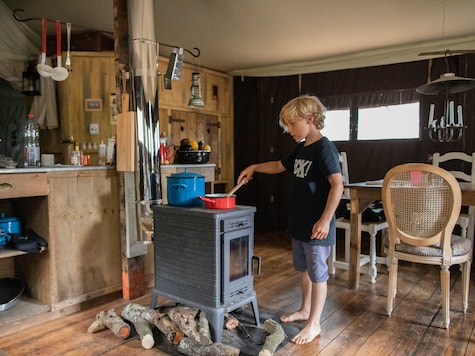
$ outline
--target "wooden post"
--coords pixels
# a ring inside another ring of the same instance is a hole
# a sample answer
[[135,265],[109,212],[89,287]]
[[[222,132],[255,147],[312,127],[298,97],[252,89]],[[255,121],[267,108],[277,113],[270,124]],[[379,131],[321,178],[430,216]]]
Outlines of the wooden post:
[[[144,295],[146,290],[145,281],[145,260],[144,256],[139,256],[128,259],[126,253],[127,249],[126,230],[124,174],[120,174],[120,193],[121,197],[120,202],[120,214],[122,254],[122,287],[124,299],[129,300],[137,298]],[[113,0],[114,26],[114,44],[116,68],[116,100],[121,113],[123,109],[121,104],[122,86],[122,70],[129,71],[128,30],[128,21],[127,0]]]

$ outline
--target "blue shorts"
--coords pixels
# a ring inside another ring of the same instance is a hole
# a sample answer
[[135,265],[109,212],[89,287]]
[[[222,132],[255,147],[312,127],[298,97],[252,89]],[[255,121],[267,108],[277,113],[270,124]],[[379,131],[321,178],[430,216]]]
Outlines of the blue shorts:
[[326,246],[316,245],[300,241],[293,238],[292,237],[293,260],[294,269],[300,272],[308,272],[310,279],[313,283],[319,283],[327,281],[329,277],[327,261],[331,250],[331,246]]

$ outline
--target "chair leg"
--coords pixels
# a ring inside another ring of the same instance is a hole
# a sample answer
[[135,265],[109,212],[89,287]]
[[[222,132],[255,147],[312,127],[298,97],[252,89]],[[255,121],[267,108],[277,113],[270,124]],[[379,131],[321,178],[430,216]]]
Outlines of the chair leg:
[[450,274],[449,270],[447,266],[441,266],[440,274],[441,284],[442,309],[443,317],[443,327],[449,330],[450,318]]
[[388,285],[387,308],[387,313],[390,317],[393,311],[394,299],[396,295],[397,284],[398,264],[398,260],[395,258],[391,258],[391,262],[389,268],[389,280]]
[[377,270],[376,261],[376,236],[377,232],[373,229],[370,233],[370,252],[369,250],[370,256],[370,265],[369,269],[371,281],[372,284],[376,283]]
[[389,237],[388,229],[385,229],[381,231],[381,256],[386,256],[384,257],[384,264],[385,264],[388,269],[390,264],[389,261],[389,260],[385,251],[385,247],[388,241]]
[[462,291],[462,298],[463,312],[466,313],[468,308],[468,298],[469,292],[470,278],[471,262],[469,259],[467,262],[462,265],[462,284],[463,282]]
[[348,263],[349,263],[350,249],[350,229],[345,229],[345,257],[344,261]]

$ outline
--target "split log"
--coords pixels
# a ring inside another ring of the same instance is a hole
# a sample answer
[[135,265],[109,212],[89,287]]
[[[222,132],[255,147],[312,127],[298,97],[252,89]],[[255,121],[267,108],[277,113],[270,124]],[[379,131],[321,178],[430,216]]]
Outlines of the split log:
[[281,325],[277,322],[271,319],[267,319],[264,323],[264,329],[270,334],[266,337],[264,345],[259,353],[259,356],[272,356],[277,348],[282,342],[286,336],[284,331]]
[[206,346],[199,344],[199,342],[187,337],[185,337],[178,345],[178,351],[186,355],[195,356],[237,356],[241,353],[239,349],[231,346],[219,343],[214,343],[210,345]]
[[93,333],[97,332],[106,328],[110,329],[114,334],[124,339],[128,338],[130,334],[130,326],[116,313],[114,309],[111,309],[106,312],[102,311],[96,315],[96,320],[89,326],[88,331],[89,333]]
[[167,340],[174,344],[178,344],[184,336],[183,332],[179,328],[173,321],[171,321],[165,312],[161,312],[149,307],[147,307],[134,303],[128,303],[128,309],[129,311],[133,310],[134,315],[138,315],[145,319],[150,323],[154,325],[166,336]]
[[172,321],[176,324],[183,333],[190,338],[200,343],[200,334],[199,329],[195,320],[198,309],[191,308],[183,306],[178,306],[168,310],[168,315]]
[[239,321],[235,318],[230,315],[231,314],[225,313],[224,315],[225,321],[225,325],[226,329],[231,330],[237,328],[239,325]]
[[209,322],[206,316],[206,314],[203,310],[200,312],[199,321],[199,326],[200,344],[203,346],[207,346],[211,344],[212,344],[211,332],[210,331]]
[[141,343],[143,348],[147,349],[151,349],[154,345],[154,339],[152,331],[150,327],[149,321],[142,316],[141,311],[142,306],[134,303],[128,303],[122,311],[121,315],[125,319],[133,323],[135,329],[140,337]]
[[172,320],[166,315],[159,319],[156,325],[159,330],[165,335],[168,341],[176,345],[177,344],[183,339],[184,335],[184,334]]
[[247,339],[251,337],[249,333],[243,324],[236,318],[227,313],[224,314],[225,322],[225,327],[229,330],[237,329],[238,334],[243,338]]

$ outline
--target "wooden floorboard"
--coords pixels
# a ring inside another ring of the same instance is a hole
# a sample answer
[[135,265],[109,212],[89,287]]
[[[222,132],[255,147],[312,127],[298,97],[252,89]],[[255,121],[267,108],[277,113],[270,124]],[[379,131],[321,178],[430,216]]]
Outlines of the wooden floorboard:
[[[360,288],[355,291],[347,288],[347,271],[340,270],[328,280],[328,296],[322,316],[322,335],[308,345],[295,345],[289,341],[274,354],[280,356],[340,355],[475,355],[475,283],[472,278],[468,314],[462,313],[461,290],[461,277],[457,266],[451,269],[451,319],[450,330],[442,329],[441,300],[438,267],[401,263],[399,268],[398,289],[392,317],[386,316],[386,303],[388,280],[387,268],[379,265],[377,283],[371,284],[368,275],[361,274]],[[129,302],[122,299],[120,295],[111,300],[95,301],[83,306],[83,310],[68,314],[67,310],[60,313],[44,313],[17,321],[0,316],[0,349],[10,355],[89,355],[168,355],[156,348],[149,350],[143,349],[138,338],[123,340],[106,330],[93,334],[87,333],[87,329],[99,311],[115,308],[118,313]],[[260,310],[277,315],[295,310],[300,304],[300,277],[292,268],[290,241],[284,233],[257,233],[255,239],[255,255],[262,256],[262,270],[260,275],[255,277],[255,288]],[[142,305],[150,305],[150,294],[133,301]],[[295,322],[294,327],[302,327],[303,323]],[[166,301],[162,297],[159,304]]]

